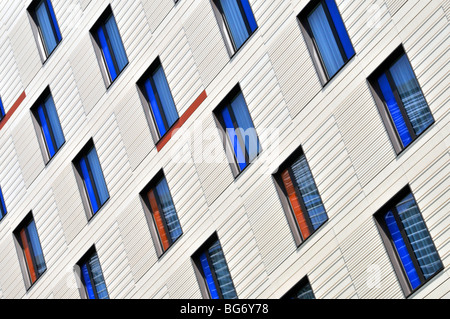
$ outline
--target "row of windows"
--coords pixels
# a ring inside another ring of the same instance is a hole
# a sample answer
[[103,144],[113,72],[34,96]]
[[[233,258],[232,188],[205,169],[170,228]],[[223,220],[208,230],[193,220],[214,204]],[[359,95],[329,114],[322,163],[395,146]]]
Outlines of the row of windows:
[[[401,46],[369,78],[369,83],[395,149],[399,153],[430,126],[434,121],[413,71]],[[390,245],[391,257],[399,265],[396,270],[403,283],[404,290],[409,293],[417,288],[443,267],[410,192],[400,203],[407,202],[409,206],[395,205],[387,212],[376,219],[384,235],[386,246]],[[303,151],[300,147],[280,168],[274,179],[291,229],[298,246],[305,241],[326,222],[328,218]],[[298,17],[323,86],[355,55],[355,53],[334,0],[310,1]],[[235,178],[261,153],[261,146],[241,89],[238,84],[214,111],[214,117],[225,138],[224,145]],[[140,194],[158,255],[162,255],[182,234],[182,229],[162,170]],[[159,59],[154,62],[137,83],[155,143],[164,136],[179,118],[161,63]],[[113,82],[129,62],[111,9],[109,6],[90,31],[96,47],[107,87]],[[237,297],[217,236],[212,239],[193,257],[200,280],[204,296],[214,298],[233,298]],[[88,217],[93,217],[109,199],[109,194],[94,144],[91,140],[72,161]],[[45,161],[49,162],[65,142],[64,136],[50,90],[46,89],[31,110]],[[235,53],[258,27],[255,20],[248,0],[214,0],[214,7],[219,13]],[[32,4],[29,10],[41,40],[44,54],[47,58],[62,39],[50,0],[43,0]],[[32,220],[16,234],[29,275],[29,287],[46,270],[34,225]],[[94,251],[80,266],[80,275],[88,297],[108,297],[97,257]],[[416,220],[412,227],[403,224],[403,206]],[[421,237],[418,241],[408,235],[408,231],[417,234],[412,228],[420,227]],[[3,196],[1,196],[1,219],[6,213]],[[421,250],[426,251],[426,258],[418,257]]]

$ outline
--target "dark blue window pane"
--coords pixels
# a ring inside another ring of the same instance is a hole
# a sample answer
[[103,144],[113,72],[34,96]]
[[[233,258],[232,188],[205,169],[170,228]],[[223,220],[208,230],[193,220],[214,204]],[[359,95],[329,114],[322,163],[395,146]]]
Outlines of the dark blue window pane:
[[81,267],[81,271],[83,280],[86,290],[87,294],[89,299],[96,299],[94,291],[92,285],[87,264],[83,264]]
[[30,243],[33,252],[35,263],[36,261],[35,265],[38,277],[46,270],[46,265],[44,259],[43,253],[39,239],[36,227],[34,220],[28,225],[27,230],[27,232],[29,237]]
[[114,16],[112,16],[106,21],[105,26],[106,30],[113,52],[114,56],[116,60],[118,69],[116,73],[120,73],[127,64],[128,60],[125,51]]
[[225,107],[222,111],[222,118],[223,118],[226,129],[226,131],[228,135],[234,151],[237,162],[241,171],[247,166],[242,146],[241,146],[237,136],[236,133],[235,128],[232,121],[231,116],[227,107]]
[[39,120],[46,142],[50,158],[54,156],[56,152],[55,149],[54,144],[52,140],[49,124],[48,125],[47,119],[45,115],[44,109],[42,105],[38,106],[37,111],[39,116]]
[[326,8],[324,8],[322,4],[319,4],[317,8],[307,17],[315,42],[329,78],[331,78],[344,64],[344,60],[341,54],[338,44],[328,20],[325,12]]
[[62,38],[58,25],[55,14],[53,8],[53,7],[50,0],[46,0],[49,11],[53,24],[57,37],[59,43],[62,39]]
[[153,80],[155,84],[156,88],[167,123],[168,127],[167,129],[171,127],[178,119],[178,115],[168,83],[162,67],[160,65],[153,75]]
[[53,134],[54,139],[56,144],[54,148],[57,150],[64,144],[65,140],[59,119],[53,99],[50,96],[45,102],[44,104],[47,114],[49,122],[48,124]]
[[91,182],[91,177],[90,177],[88,168],[86,162],[86,160],[83,156],[80,161],[80,166],[85,187],[88,194],[89,200],[90,203],[93,211],[95,214],[97,212],[99,208],[95,194],[92,181]]
[[423,95],[418,82],[416,78],[406,55],[405,54],[389,69],[395,83],[399,95],[415,133],[418,135],[431,125],[434,121],[427,103]]
[[250,35],[244,20],[245,17],[243,16],[238,4],[237,0],[220,0],[224,15],[231,33],[231,36],[235,45],[236,49],[239,49],[242,45],[248,38]]
[[109,299],[109,297],[106,286],[98,257],[96,253],[89,259],[88,263],[91,275],[92,275],[92,280],[94,284],[95,289],[97,293],[98,299]]
[[337,32],[347,57],[349,60],[355,53],[342,19],[342,18],[336,5],[335,0],[325,0],[331,17],[335,26]]
[[426,226],[414,199],[411,193],[402,200],[400,202],[396,207],[409,241],[413,249],[416,258],[424,275],[425,279],[429,278],[442,268],[443,266]]
[[385,221],[391,236],[393,242],[397,252],[410,283],[413,290],[420,285],[420,279],[414,267],[413,262],[406,247],[405,243],[398,227],[393,214],[390,210],[385,216]]
[[240,0],[244,11],[249,25],[252,33],[253,32],[257,29],[256,19],[255,21],[255,19],[251,8],[248,0]]
[[0,97],[0,122],[4,117],[5,115],[5,111]]
[[104,27],[100,27],[97,31],[97,34],[99,39],[102,52],[110,75],[111,81],[113,81],[117,78],[117,74],[112,57],[111,53],[109,49],[108,45],[103,28]]
[[207,285],[211,298],[212,299],[218,299],[220,298],[218,294],[210,267],[205,253],[203,253],[200,257],[200,261]]
[[315,297],[309,282],[308,282],[298,289],[295,294],[291,299],[309,299],[307,300],[315,299]]
[[212,265],[223,297],[225,299],[237,299],[237,295],[235,291],[234,287],[225,259],[223,252],[220,245],[219,241],[216,241],[211,247],[208,251]]
[[46,51],[48,56],[52,52],[60,41],[61,40],[58,26],[56,23],[56,19],[54,16],[53,10],[49,1],[44,0],[37,6],[36,11],[36,15]]
[[404,147],[408,146],[412,142],[412,138],[409,132],[406,124],[399,107],[394,96],[392,89],[385,74],[379,77],[378,82],[379,86],[384,97],[385,102],[395,126],[398,134],[401,140]]
[[5,203],[3,195],[1,188],[0,189],[0,220],[5,216],[7,212]]
[[106,184],[100,164],[96,150],[93,147],[90,152],[87,154],[87,158],[89,165],[91,169],[91,173],[93,178],[93,183],[98,195],[100,201],[99,206],[103,205],[109,197],[109,195]]
[[156,124],[160,136],[162,136],[167,132],[162,115],[159,108],[154,91],[153,87],[150,80],[147,80],[144,85],[146,90],[147,96],[149,100],[150,105]]

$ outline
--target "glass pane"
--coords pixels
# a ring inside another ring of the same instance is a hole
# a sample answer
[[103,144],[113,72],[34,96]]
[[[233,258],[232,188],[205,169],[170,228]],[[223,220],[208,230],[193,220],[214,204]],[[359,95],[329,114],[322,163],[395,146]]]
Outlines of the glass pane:
[[118,69],[119,74],[127,64],[128,62],[127,56],[117,26],[114,16],[112,16],[106,21],[105,26],[113,52],[115,58],[117,63]]
[[5,111],[0,97],[0,122],[4,117],[5,115]]
[[249,33],[246,26],[245,22],[238,4],[236,0],[220,0],[221,5],[224,13],[227,24],[230,30],[233,41],[235,45],[236,49],[239,49],[249,36]]
[[178,115],[173,99],[169,86],[162,67],[160,65],[153,75],[153,79],[164,111],[168,126],[171,127],[178,119]]
[[394,217],[393,213],[389,211],[385,216],[385,221],[389,231],[396,250],[410,283],[413,290],[421,284],[420,279],[416,271],[411,258],[409,254],[404,241]]
[[212,273],[205,253],[203,253],[200,257],[200,261],[207,285],[211,298],[212,299],[218,299],[220,298],[218,294],[217,289],[215,285]]
[[180,224],[178,218],[169,190],[165,177],[156,187],[156,191],[158,195],[165,220],[167,227],[169,231],[169,235],[173,242],[179,237],[181,236],[182,232]]
[[342,45],[346,54],[347,59],[350,59],[355,53],[347,32],[344,25],[342,18],[336,5],[335,0],[325,0],[331,17],[339,37]]
[[390,72],[394,81],[403,104],[409,119],[414,130],[417,136],[421,133],[433,123],[433,119],[429,108],[426,102],[416,78],[408,60],[405,54],[390,68]]
[[321,57],[326,69],[329,79],[343,66],[344,62],[340,50],[333,33],[322,4],[319,5],[307,18]]
[[255,21],[255,19],[250,5],[248,0],[240,0],[249,25],[252,33],[253,32],[257,29],[256,19]]
[[85,187],[88,194],[90,204],[94,214],[97,212],[99,208],[95,194],[93,186],[89,173],[86,162],[86,160],[83,156],[80,161],[80,167]]
[[399,107],[392,91],[392,89],[385,74],[384,74],[378,79],[378,83],[384,97],[388,110],[396,128],[396,129],[404,148],[412,142],[412,138],[409,132],[404,119],[402,115]]
[[42,105],[39,105],[37,109],[39,120],[41,127],[45,140],[49,154],[50,158],[52,158],[55,154],[56,153],[55,148],[50,130],[49,124],[46,117],[44,109]]
[[5,216],[7,212],[4,199],[1,188],[0,189],[0,220]]
[[41,275],[46,269],[46,266],[44,258],[43,253],[39,239],[35,223],[36,222],[32,221],[27,228],[27,230],[30,242],[34,255],[34,259],[36,263],[35,267],[37,272],[37,276]]
[[56,111],[55,105],[53,100],[50,96],[46,101],[45,103],[45,107],[47,112],[48,117],[50,126],[56,143],[56,150],[57,150],[64,144],[65,140],[62,130],[58,115]]
[[425,278],[426,280],[443,267],[442,263],[440,259],[418,208],[412,194],[408,194],[396,207],[406,233]]
[[215,273],[224,299],[237,299],[237,297],[231,277],[220,245],[218,240],[216,241],[209,250],[209,254],[212,264]]
[[111,53],[109,49],[108,45],[103,28],[104,27],[99,27],[98,31],[97,29],[97,34],[99,39],[101,48],[106,64],[111,80],[112,81],[113,81],[117,78],[117,74],[112,57]]
[[81,267],[81,272],[83,280],[83,282],[85,286],[88,297],[88,299],[96,299],[94,291],[92,285],[87,264],[83,264]]
[[222,111],[222,116],[226,129],[226,133],[227,133],[238,164],[241,171],[247,166],[243,149],[244,149],[242,145],[241,146],[238,138],[239,137],[237,137],[234,125],[232,121],[231,116],[229,112],[228,107],[225,107]]
[[293,297],[292,299],[315,299],[312,289],[309,283],[307,283],[301,287],[296,293]]
[[106,286],[102,272],[97,254],[95,253],[90,259],[88,262],[89,267],[92,275],[92,279],[99,299],[109,299],[109,296],[107,291]]
[[53,8],[53,7],[50,0],[46,0],[50,15],[51,16],[54,28],[55,31],[57,36],[58,41],[59,43],[62,39],[62,38],[58,25],[55,14]]
[[93,175],[94,184],[98,194],[100,202],[100,207],[104,204],[109,197],[109,195],[105,180],[103,174],[98,157],[96,150],[93,147],[92,150],[87,154],[87,158],[91,169],[92,177]]
[[320,227],[327,219],[327,215],[314,181],[313,177],[311,173],[305,157],[303,154],[292,166],[293,175],[297,184],[305,206],[310,219],[314,230]]
[[51,19],[53,19],[49,15],[46,5],[46,1],[42,1],[38,6],[36,10],[36,14],[43,41],[47,51],[48,56],[55,48],[58,42],[58,40],[55,35]]
[[153,87],[150,80],[148,79],[145,83],[144,85],[146,90],[147,96],[152,112],[160,137],[161,137],[166,133],[168,128],[165,127],[164,121],[157,102]]
[[238,127],[241,131],[243,138],[245,141],[245,148],[249,157],[249,162],[252,162],[254,158],[258,156],[260,150],[260,146],[258,137],[255,129],[242,93],[241,92],[231,103],[231,107],[237,122]]

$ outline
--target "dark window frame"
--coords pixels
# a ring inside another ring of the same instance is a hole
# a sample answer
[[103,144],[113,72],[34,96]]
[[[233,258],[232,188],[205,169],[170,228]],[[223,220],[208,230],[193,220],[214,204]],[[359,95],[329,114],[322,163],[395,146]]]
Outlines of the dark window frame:
[[[410,147],[418,138],[426,133],[436,122],[431,110],[430,111],[432,122],[423,132],[417,135],[414,130],[407,114],[403,103],[398,93],[397,87],[389,71],[389,68],[405,55],[408,61],[415,78],[418,82],[417,76],[404,49],[403,45],[400,45],[371,73],[367,79],[368,85],[374,98],[378,110],[397,156]],[[385,73],[391,87],[395,99],[412,140],[405,148],[402,142],[396,126],[388,109],[385,100],[378,83],[377,79]],[[429,104],[423,91],[419,84],[419,88],[423,97],[429,109]]]
[[[87,268],[89,273],[89,277],[94,294],[96,299],[98,299],[98,293],[94,283],[92,274],[91,269],[88,264],[88,262],[94,254],[96,254],[99,262],[99,266],[102,273],[103,279],[104,277],[103,269],[101,267],[100,257],[98,255],[95,245],[94,245],[88,249],[86,253],[82,256],[76,264],[74,268],[77,278],[81,284],[80,289],[80,294],[83,299],[89,299],[85,281],[83,276],[81,270],[82,265],[87,264]],[[106,279],[104,283],[109,296],[108,288],[107,290]]]
[[211,296],[209,290],[200,260],[200,256],[205,253],[210,267],[214,282],[219,297],[223,300],[223,296],[214,270],[208,253],[207,252],[210,247],[217,241],[218,241],[221,247],[231,280],[231,283],[237,295],[237,293],[231,273],[229,270],[228,263],[226,260],[225,254],[217,234],[215,231],[195,252],[191,257],[191,261],[193,265],[202,296],[205,299],[211,299]]
[[[249,161],[249,155],[245,147],[245,137],[243,137],[237,124],[237,120],[231,107],[231,102],[237,97],[242,94],[247,110],[252,121],[252,125],[256,132],[256,129],[244,95],[239,84],[237,84],[226,96],[213,111],[214,118],[217,126],[220,131],[223,146],[234,177],[236,179],[260,156],[263,151],[261,144],[259,140],[259,135],[256,133],[256,137],[258,138],[258,145],[259,143],[258,153],[252,161]],[[226,126],[222,117],[221,111],[227,108],[231,117],[237,138],[238,138],[238,143],[244,157],[246,166],[242,170],[239,165],[237,155],[234,150],[233,143],[228,135]]]
[[[408,184],[398,192],[373,215],[374,220],[394,270],[405,297],[409,297],[414,293],[419,290],[445,269],[444,267],[437,271],[429,278],[425,279],[410,242],[405,231],[401,220],[395,206],[404,198],[410,194],[411,194],[422,218],[424,217],[418,206],[417,201]],[[414,289],[412,289],[402,263],[393,242],[389,229],[388,229],[385,221],[383,220],[388,211],[391,211],[394,217],[407,250],[421,283]],[[424,219],[424,224],[440,260],[442,260],[432,238],[427,225]]]
[[[307,210],[304,201],[292,172],[292,165],[303,155],[305,157],[308,168],[312,175],[312,171],[305,153],[302,146],[300,146],[291,154],[287,158],[272,175],[273,180],[289,225],[292,234],[297,247],[298,248],[322,228],[329,220],[328,212],[326,215],[327,219],[315,230],[313,228],[310,217],[306,216],[308,211]],[[305,214],[305,218],[310,234],[306,239],[304,239],[297,221],[286,190],[281,175],[284,170],[288,170],[292,182],[300,205],[302,210]],[[317,187],[318,186],[313,175],[312,180],[323,206],[324,205],[322,197]]]
[[[144,73],[139,79],[136,84],[138,89],[138,94],[139,94],[150,129],[155,145],[159,143],[163,138],[169,134],[171,129],[176,125],[180,118],[178,111],[175,105],[175,107],[178,115],[178,119],[170,127],[168,124],[167,118],[161,102],[161,100],[155,84],[153,78],[154,74],[160,67],[163,71],[167,81],[166,73],[162,64],[159,55],[151,64]],[[163,120],[166,132],[162,135],[160,135],[159,130],[155,116],[153,113],[149,98],[145,88],[145,81],[150,80],[151,85],[156,98],[159,110]],[[169,85],[169,89],[173,100],[173,95]]]
[[309,285],[314,296],[315,296],[314,291],[312,288],[310,281],[308,277],[309,276],[305,276],[290,289],[289,290],[289,291],[284,294],[280,299],[285,300],[292,299],[292,297],[296,295],[298,291],[306,285]]
[[[38,50],[41,57],[43,63],[45,63],[49,58],[56,50],[63,39],[60,26],[57,17],[52,3],[52,9],[55,15],[55,20],[52,20],[50,10],[48,6],[47,0],[33,0],[27,9],[29,16],[32,23],[32,27],[33,31],[36,41],[39,41],[38,46]],[[48,16],[50,17],[52,30],[54,35],[57,42],[55,47],[52,52],[48,52],[48,49],[45,44],[45,40],[43,35],[42,30],[37,18],[36,11],[38,7],[42,3],[46,4],[45,5]],[[60,35],[61,35],[61,39],[57,36],[56,26],[58,28]]]
[[[156,192],[156,187],[163,179],[167,180],[163,170],[161,169],[150,181],[143,189],[139,194],[140,199],[143,206],[146,219],[150,230],[151,236],[159,259],[163,257],[162,256],[174,246],[176,242],[180,240],[184,233],[180,223],[181,234],[175,241],[170,237],[169,232],[165,218],[163,216],[163,211],[161,206],[160,199]],[[169,243],[169,247],[166,249],[164,249],[161,237],[159,233],[152,208],[147,195],[152,189],[155,193],[155,199],[160,213],[163,226],[166,232]],[[175,211],[179,222],[178,214],[174,203],[173,203]],[[173,202],[173,201],[173,197],[169,187],[169,194]]]
[[76,157],[72,160],[72,164],[82,200],[85,210],[88,221],[91,221],[106,205],[109,201],[111,197],[106,181],[102,166],[101,170],[105,182],[108,193],[108,197],[102,205],[100,199],[98,192],[97,187],[94,182],[93,189],[94,195],[99,207],[95,213],[93,210],[88,191],[84,182],[82,173],[81,168],[79,163],[82,158],[85,158],[85,160],[89,175],[91,180],[94,181],[91,168],[88,160],[87,159],[87,155],[93,148],[97,153],[97,149],[92,138],[85,144],[85,145],[78,153]]
[[[324,87],[334,79],[341,71],[356,55],[356,51],[351,57],[347,57],[343,45],[329,11],[328,6],[324,0],[311,0],[302,10],[297,16],[301,30],[315,67],[322,87]],[[342,66],[333,75],[329,75],[323,60],[322,55],[317,44],[308,20],[308,18],[312,13],[321,3],[327,18],[328,25],[329,24],[339,49],[339,51],[344,62]],[[346,33],[354,50],[354,46],[345,25],[344,20],[343,22]],[[338,7],[339,15],[342,17]]]

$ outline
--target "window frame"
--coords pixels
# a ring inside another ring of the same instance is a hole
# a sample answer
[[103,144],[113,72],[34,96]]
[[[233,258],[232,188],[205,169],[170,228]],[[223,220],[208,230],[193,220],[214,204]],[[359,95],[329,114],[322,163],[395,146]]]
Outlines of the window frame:
[[[344,67],[357,55],[341,14],[335,0],[331,0],[335,2],[338,12],[343,24],[346,34],[354,52],[352,56],[348,57],[345,51],[343,44],[329,10],[329,8],[325,0],[311,0],[302,10],[297,17],[304,38],[309,52],[321,83],[322,87],[325,87],[333,78],[337,76]],[[329,75],[320,51],[307,18],[317,9],[320,3],[324,9],[328,24],[330,27],[337,44],[341,57],[344,61],[342,65],[333,75]]]
[[5,111],[1,97],[0,95],[0,122],[2,122],[6,115],[6,111]]
[[[427,232],[430,238],[434,248],[442,264],[442,259],[427,226],[414,195],[408,184],[398,192],[373,215],[374,221],[378,230],[392,266],[396,275],[405,297],[408,297],[420,289],[446,268],[443,267],[434,273],[430,278],[426,279],[425,278],[415,255],[415,253],[408,238],[401,220],[396,208],[396,206],[402,199],[411,194],[417,208],[423,220]],[[406,273],[402,262],[399,257],[388,228],[384,220],[384,216],[390,211],[393,215],[399,229],[407,250],[421,283],[413,290]]]
[[[32,29],[35,39],[37,43],[38,49],[42,62],[45,63],[49,58],[56,50],[63,39],[60,26],[56,17],[56,13],[52,4],[51,0],[33,0],[29,6],[27,10],[31,23]],[[55,37],[56,43],[55,48],[50,52],[48,52],[48,48],[46,47],[45,40],[41,27],[38,21],[36,11],[41,3],[45,3],[46,10],[50,20],[53,33]],[[50,2],[51,7],[52,8],[48,7]]]
[[[263,151],[258,134],[257,133],[255,125],[243,93],[239,84],[233,88],[216,108],[213,112],[215,121],[220,133],[224,149],[233,174],[235,179],[239,176],[260,156]],[[254,130],[258,141],[258,151],[256,156],[250,161],[250,156],[247,151],[245,145],[245,137],[242,136],[236,118],[232,109],[231,104],[239,95],[242,95]],[[240,167],[237,156],[234,150],[233,144],[228,134],[226,125],[220,112],[226,108],[227,108],[233,123],[235,133],[237,137],[239,146],[244,157],[246,166],[242,170]]]
[[5,201],[3,193],[1,186],[0,187],[0,222],[4,219],[8,212],[7,210]]
[[[40,146],[41,151],[45,164],[48,165],[51,161],[59,152],[65,144],[66,140],[58,112],[54,101],[53,96],[49,87],[47,87],[39,97],[33,105],[30,110],[32,115],[33,124],[37,135]],[[55,111],[58,117],[64,141],[58,149],[56,141],[54,134],[54,129],[51,125],[45,103],[50,97],[53,101],[54,106],[55,104]],[[43,108],[46,120],[49,127],[49,132],[51,140],[55,149],[55,152],[53,156],[51,156],[47,140],[45,136],[40,118],[38,113],[38,109],[40,106]]]
[[316,298],[314,292],[314,291],[308,277],[309,276],[305,276],[297,283],[287,292],[280,298],[283,300],[293,299],[297,299],[299,298],[294,298],[292,297],[296,296],[298,291],[307,285],[311,288],[311,292],[313,295],[315,300]]
[[[83,275],[81,269],[83,265],[88,263],[91,258],[96,254],[98,259],[100,270],[101,270],[105,286],[109,299],[109,294],[103,270],[101,265],[100,258],[96,249],[95,244],[90,248],[89,248],[85,254],[79,260],[75,265],[74,268],[81,298],[84,299],[90,299],[87,290]],[[88,266],[89,277],[94,294],[96,298],[95,299],[99,300],[98,295],[97,288],[96,290],[95,285],[90,267]]]
[[155,191],[157,185],[164,179],[165,179],[168,186],[166,177],[162,168],[150,181],[144,188],[139,195],[144,211],[145,216],[150,230],[151,236],[159,259],[176,244],[184,234],[180,221],[171,192],[169,187],[169,192],[179,224],[180,224],[181,234],[174,240],[170,237],[169,232],[165,218],[162,214],[163,210],[162,210],[159,196],[155,195],[155,199],[158,206],[159,212],[161,215],[161,219],[169,242],[169,246],[166,250],[164,248],[154,215],[150,202],[148,198],[148,194],[151,190]]
[[[170,130],[176,125],[180,118],[179,112],[175,104],[172,92],[167,79],[166,73],[159,57],[157,57],[136,83],[138,89],[138,93],[141,100],[154,143],[157,144],[168,134],[170,134]],[[168,125],[166,113],[161,102],[161,100],[155,84],[153,78],[154,73],[161,68],[163,73],[164,73],[175,108],[177,114],[177,118],[171,126]],[[146,91],[145,84],[146,80],[150,80],[157,102],[159,110],[163,120],[166,132],[162,135],[160,133],[156,118],[154,114]]]
[[[48,268],[45,259],[45,254],[44,254],[36,223],[31,211],[20,223],[13,232],[14,241],[18,255],[20,267],[22,271],[22,275],[24,280],[25,287],[27,291],[31,289],[39,280],[46,272]],[[38,237],[38,243],[42,252],[42,257],[44,262],[45,268],[41,273],[38,272],[36,259],[36,255],[33,250],[31,240],[28,233],[27,229],[33,221],[34,223]],[[30,251],[30,257],[32,265],[29,265],[28,263],[21,236],[22,231],[24,230],[27,241],[27,245]],[[36,277],[36,278],[33,282],[32,276],[30,272],[30,267],[33,267]]]
[[248,33],[249,34],[246,40],[238,47],[237,46],[234,39],[230,28],[229,23],[225,15],[224,11],[220,2],[220,0],[211,0],[212,7],[221,31],[222,35],[224,38],[225,44],[230,57],[233,57],[245,44],[259,28],[258,24],[251,5],[249,0],[248,0],[249,4],[256,26],[255,30],[251,31],[250,23],[244,9],[240,0],[236,0],[238,6],[245,25]]
[[[96,21],[94,25],[91,27],[89,32],[100,68],[105,85],[107,90],[111,87],[113,83],[115,83],[119,77],[126,69],[130,62],[125,47],[122,36],[119,29],[115,15],[110,5],[108,5],[103,12]],[[105,27],[106,23],[111,17],[113,18],[117,28],[119,35],[121,43],[125,52],[125,55],[127,59],[127,62],[121,70],[119,69],[116,56],[113,49],[107,32]],[[112,75],[100,44],[100,39],[98,38],[97,31],[100,27],[102,28],[107,44],[116,73],[116,77],[112,80]]]
[[[217,233],[215,232],[201,245],[191,257],[191,261],[193,265],[194,269],[203,299],[212,299],[209,290],[200,260],[200,256],[207,251],[218,241],[222,251],[229,275],[231,279],[231,283],[238,299],[239,298],[234,283],[233,278],[229,269],[228,263],[226,257],[219,239]],[[210,267],[216,289],[220,299],[224,300],[223,295],[214,270],[213,271],[212,263],[208,254],[206,252],[206,256],[208,260],[208,264]]]
[[[397,156],[410,147],[418,138],[426,133],[436,122],[425,95],[420,84],[418,86],[423,97],[430,111],[430,115],[432,119],[432,123],[419,134],[416,134],[407,113],[403,103],[398,93],[397,87],[388,69],[395,64],[400,59],[404,56],[406,56],[417,83],[418,79],[404,48],[401,44],[377,67],[367,79],[368,85],[370,89],[376,105]],[[381,75],[385,74],[388,80],[397,104],[412,140],[408,145],[404,146],[396,126],[388,108],[384,97],[378,83],[378,79]]]
[[[302,146],[299,146],[279,167],[272,175],[272,177],[284,211],[292,234],[297,247],[298,248],[322,228],[328,222],[329,217],[323,201],[307,158]],[[305,157],[307,167],[312,177],[312,181],[317,192],[327,218],[315,231],[312,225],[311,219],[308,214],[304,200],[299,190],[292,172],[292,166],[301,156]],[[283,171],[288,170],[296,195],[302,211],[305,215],[305,220],[310,233],[308,237],[304,238],[289,199],[288,195],[281,176]]]
[[108,193],[108,197],[103,204],[101,203],[98,192],[98,185],[93,185],[94,189],[94,194],[95,198],[99,205],[98,210],[94,212],[89,194],[84,181],[83,176],[80,165],[80,160],[84,157],[87,166],[89,175],[91,180],[94,181],[94,180],[88,159],[87,158],[87,154],[94,149],[97,155],[98,161],[100,162],[98,155],[97,149],[92,139],[90,139],[77,155],[72,162],[72,164],[78,186],[88,221],[95,217],[106,205],[110,201],[111,195],[107,185],[103,170],[100,163],[101,172],[106,186],[106,190]]

